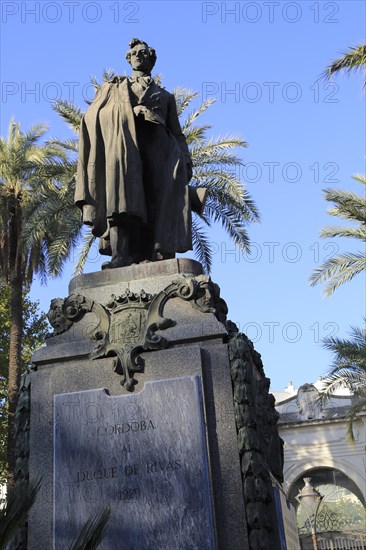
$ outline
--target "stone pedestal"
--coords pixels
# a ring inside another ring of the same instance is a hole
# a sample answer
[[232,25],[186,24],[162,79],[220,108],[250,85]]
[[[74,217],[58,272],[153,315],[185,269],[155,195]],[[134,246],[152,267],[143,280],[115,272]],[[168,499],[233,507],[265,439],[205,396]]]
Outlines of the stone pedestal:
[[219,294],[219,289],[202,273],[201,265],[192,260],[176,259],[79,276],[70,281],[70,297],[52,301],[50,317],[55,333],[33,356],[35,368],[31,376],[30,480],[42,477],[42,487],[29,518],[28,549],[68,549],[73,535],[81,529],[86,518],[105,505],[111,505],[112,515],[101,550],[199,549],[242,550],[249,548],[243,485],[239,452],[225,320],[226,306]]

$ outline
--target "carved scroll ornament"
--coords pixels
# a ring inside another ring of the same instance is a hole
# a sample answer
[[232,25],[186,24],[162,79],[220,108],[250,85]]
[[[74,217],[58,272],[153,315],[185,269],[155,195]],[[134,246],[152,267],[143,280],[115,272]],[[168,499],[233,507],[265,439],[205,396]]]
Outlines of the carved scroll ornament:
[[158,332],[173,326],[177,323],[171,319],[164,317],[164,309],[167,302],[173,298],[178,298],[191,303],[192,307],[204,313],[214,313],[220,322],[225,323],[227,310],[226,303],[220,297],[220,288],[212,282],[208,276],[202,275],[195,278],[183,277],[174,281],[162,291],[154,296],[142,290],[136,294],[127,289],[119,296],[112,295],[109,301],[103,305],[89,299],[80,294],[72,294],[68,298],[52,300],[48,318],[54,330],[51,338],[69,330],[73,324],[79,322],[86,313],[94,313],[98,320],[97,326],[90,331],[86,338],[95,342],[94,348],[91,354],[92,359],[115,357],[114,366],[114,371],[122,376],[121,383],[128,391],[132,391],[134,386],[137,382],[134,377],[134,372],[141,372],[143,368],[142,352],[152,350],[163,349],[168,346],[168,341]]

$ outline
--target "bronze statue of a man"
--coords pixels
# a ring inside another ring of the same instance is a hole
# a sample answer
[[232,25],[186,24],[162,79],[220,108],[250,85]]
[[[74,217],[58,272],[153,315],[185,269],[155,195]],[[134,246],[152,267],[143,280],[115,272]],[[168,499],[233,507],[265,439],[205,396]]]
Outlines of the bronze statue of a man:
[[81,125],[75,204],[82,209],[84,223],[92,226],[92,233],[100,239],[100,253],[113,256],[102,268],[111,268],[124,266],[139,262],[173,258],[176,252],[184,252],[192,248],[191,227],[191,209],[189,197],[188,183],[192,175],[192,164],[187,144],[179,123],[174,95],[157,85],[151,77],[151,72],[156,60],[156,51],[139,39],[133,38],[126,57],[132,68],[132,77],[118,76],[102,85],[84,116]]

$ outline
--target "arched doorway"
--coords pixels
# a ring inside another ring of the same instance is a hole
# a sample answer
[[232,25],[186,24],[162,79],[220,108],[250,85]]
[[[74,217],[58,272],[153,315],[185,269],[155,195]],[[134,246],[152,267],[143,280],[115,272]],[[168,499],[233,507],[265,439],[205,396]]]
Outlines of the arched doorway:
[[338,550],[348,548],[355,550],[366,550],[366,517],[365,500],[361,490],[344,472],[333,468],[315,468],[306,471],[293,483],[287,496],[297,511],[297,519],[301,545],[304,550],[313,549],[311,538],[311,525],[307,515],[295,498],[304,485],[303,477],[310,477],[312,486],[316,488],[324,498],[319,508],[316,520],[316,527],[319,550]]

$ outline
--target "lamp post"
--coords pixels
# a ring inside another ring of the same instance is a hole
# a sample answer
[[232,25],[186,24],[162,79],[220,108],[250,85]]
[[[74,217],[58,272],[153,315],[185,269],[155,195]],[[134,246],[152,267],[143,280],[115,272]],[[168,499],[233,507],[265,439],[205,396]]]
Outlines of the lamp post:
[[316,530],[316,521],[319,508],[324,496],[319,493],[310,483],[312,478],[308,477],[307,478],[303,478],[305,483],[304,487],[300,490],[297,496],[295,497],[304,510],[309,520],[311,528],[311,532],[313,545],[314,550],[318,550]]

